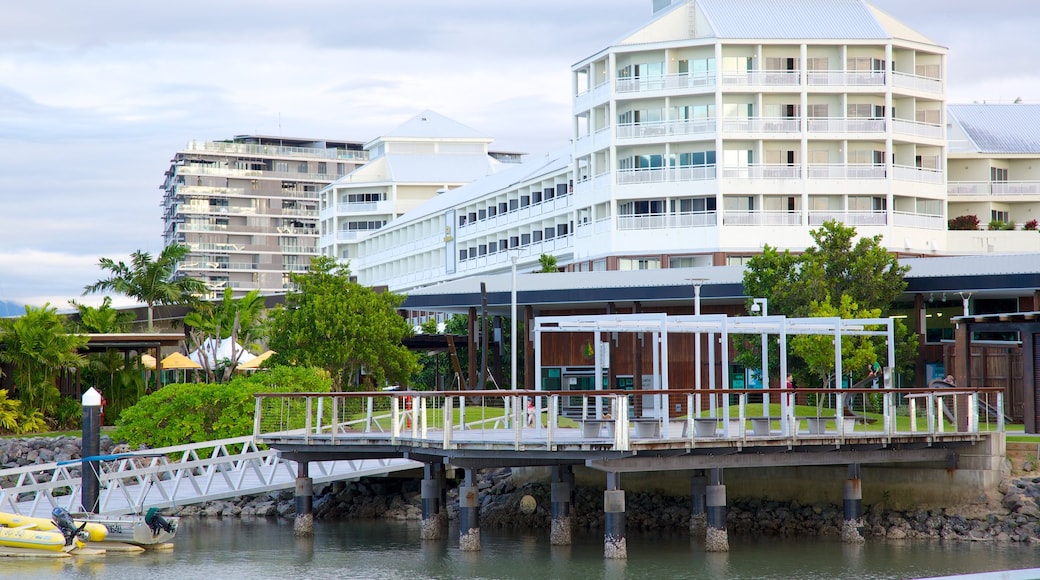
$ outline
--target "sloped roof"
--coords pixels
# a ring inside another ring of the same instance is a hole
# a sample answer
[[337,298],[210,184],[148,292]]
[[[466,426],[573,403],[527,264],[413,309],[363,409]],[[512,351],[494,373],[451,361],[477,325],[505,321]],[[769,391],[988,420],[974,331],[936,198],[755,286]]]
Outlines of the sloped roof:
[[391,138],[395,139],[410,138],[433,139],[471,139],[492,141],[491,138],[465,125],[430,110],[425,110],[382,136],[382,138]]
[[502,163],[487,155],[461,154],[390,154],[385,156],[391,182],[403,183],[413,182],[453,184],[454,183],[466,183],[492,175],[501,167]]
[[714,30],[717,38],[808,39],[819,38],[852,39],[887,39],[891,36],[878,22],[866,4],[860,0],[698,0],[698,4]]
[[1030,104],[948,104],[947,109],[950,120],[965,134],[978,153],[1040,153],[1040,105]]

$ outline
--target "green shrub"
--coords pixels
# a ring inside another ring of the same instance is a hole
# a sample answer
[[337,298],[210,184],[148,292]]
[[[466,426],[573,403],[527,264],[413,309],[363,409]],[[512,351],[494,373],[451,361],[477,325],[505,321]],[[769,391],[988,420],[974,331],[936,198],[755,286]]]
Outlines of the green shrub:
[[191,383],[170,384],[157,391],[142,398],[133,406],[122,411],[113,439],[124,440],[132,446],[146,444],[154,448],[244,436],[252,433],[256,393],[287,392],[330,392],[332,382],[322,370],[282,366],[251,374],[238,376],[226,383],[199,384]]
[[1015,229],[1015,222],[1004,222],[1000,220],[991,220],[988,224],[988,229],[992,231],[1009,231]]

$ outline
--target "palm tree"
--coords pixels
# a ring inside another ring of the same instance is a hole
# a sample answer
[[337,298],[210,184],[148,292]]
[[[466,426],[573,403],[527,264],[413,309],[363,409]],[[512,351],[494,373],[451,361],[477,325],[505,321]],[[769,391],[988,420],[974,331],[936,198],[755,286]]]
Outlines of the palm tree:
[[200,280],[188,277],[173,279],[173,274],[177,263],[190,252],[190,247],[183,245],[174,244],[164,248],[157,258],[153,261],[151,254],[137,250],[131,256],[132,260],[130,265],[107,258],[100,258],[99,265],[102,270],[110,271],[112,276],[85,287],[84,295],[104,291],[113,291],[138,300],[147,305],[147,330],[153,332],[153,311],[155,305],[184,304],[193,302],[198,295],[205,294],[208,290],[207,286]]
[[0,361],[11,365],[13,378],[24,409],[50,412],[56,404],[59,397],[55,382],[62,370],[81,367],[85,364],[85,359],[78,351],[88,343],[88,336],[67,333],[63,325],[64,320],[49,303],[40,308],[26,306],[24,316],[0,319],[0,343],[4,347],[0,352]]
[[[217,367],[222,368],[221,382],[228,381],[240,361],[241,351],[236,351],[238,344],[243,344],[244,348],[259,347],[260,341],[266,338],[268,330],[266,316],[265,301],[258,290],[253,290],[238,300],[234,299],[232,289],[227,288],[221,301],[196,305],[195,309],[184,317],[184,324],[191,329],[189,333],[189,341],[206,354],[199,359],[210,382],[215,382]],[[232,345],[231,358],[225,361],[216,361],[216,351],[223,339],[229,339]]]

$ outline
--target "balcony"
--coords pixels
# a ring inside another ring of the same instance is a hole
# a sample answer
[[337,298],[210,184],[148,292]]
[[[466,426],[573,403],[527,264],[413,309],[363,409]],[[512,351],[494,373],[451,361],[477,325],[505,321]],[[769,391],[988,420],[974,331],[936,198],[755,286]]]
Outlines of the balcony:
[[1031,181],[981,182],[950,181],[947,190],[950,197],[978,196],[1031,196],[1040,195],[1040,182]]
[[706,119],[682,120],[665,121],[650,123],[628,124],[619,124],[617,128],[617,136],[618,140],[697,135],[712,135],[716,129],[716,121],[714,117]]
[[610,95],[610,83],[604,82],[591,89],[577,94],[574,98],[573,105],[575,113],[587,110],[598,104],[606,102]]
[[932,215],[903,212],[893,212],[893,225],[899,227],[903,227],[915,229],[942,230],[947,230],[947,221],[945,217],[941,215]]
[[728,210],[723,213],[723,225],[744,226],[801,226],[801,213],[796,211],[780,211],[746,210],[740,211]]
[[893,166],[893,175],[894,179],[904,181],[909,181],[921,183],[942,184],[945,178],[943,171],[938,169],[899,165]]
[[616,172],[617,185],[656,183],[713,180],[716,176],[716,165],[706,165],[704,166],[697,166],[662,168],[620,169]]
[[622,231],[666,229],[674,229],[696,227],[711,227],[717,225],[717,213],[713,211],[693,212],[673,214],[627,215],[617,215],[617,230]]
[[335,206],[336,215],[367,214],[393,214],[393,202],[386,200],[370,202],[359,202],[337,203]]
[[715,86],[715,74],[697,74],[681,73],[652,77],[620,78],[616,80],[616,92],[620,94],[658,91],[675,90],[694,88],[709,88]]
[[886,132],[886,124],[883,118],[858,118],[836,117],[814,117],[807,120],[808,133],[865,133],[882,134]]
[[723,118],[723,131],[730,132],[762,133],[773,134],[784,134],[799,133],[801,129],[801,123],[798,117],[752,117],[750,118]]
[[887,214],[883,211],[839,211],[809,211],[808,218],[810,227],[820,226],[829,221],[837,221],[849,226],[885,226],[887,223]]
[[326,148],[312,148],[239,143],[201,141],[191,140],[187,146],[187,150],[225,154],[241,154],[253,156],[292,157],[329,159],[349,159],[367,161],[368,157],[368,151],[361,151]]
[[743,72],[737,71],[723,72],[723,86],[800,86],[800,71],[778,70],[755,70]]
[[735,167],[725,167],[723,170],[723,178],[730,179],[779,179],[783,180],[792,179],[799,179],[801,176],[801,169],[800,165],[777,164],[751,164],[751,165]]

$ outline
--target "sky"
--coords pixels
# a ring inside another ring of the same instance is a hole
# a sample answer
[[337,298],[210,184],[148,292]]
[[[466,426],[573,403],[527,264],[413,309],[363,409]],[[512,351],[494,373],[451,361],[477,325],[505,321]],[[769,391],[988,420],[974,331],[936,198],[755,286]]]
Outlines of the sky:
[[[0,23],[0,301],[68,309],[70,299],[97,305],[102,296],[82,296],[83,287],[107,276],[97,265],[101,256],[124,261],[137,249],[157,255],[162,249],[161,184],[172,155],[192,140],[219,140],[246,133],[367,142],[429,108],[494,138],[493,149],[537,154],[563,146],[570,137],[570,66],[639,27],[651,17],[651,0],[294,0],[186,0],[162,6],[138,0],[36,0],[8,4]],[[1040,3],[1033,0],[874,0],[870,2],[948,49],[948,102],[1040,102],[1040,69],[1033,35],[1040,26]],[[115,304],[131,303],[114,295]]]

